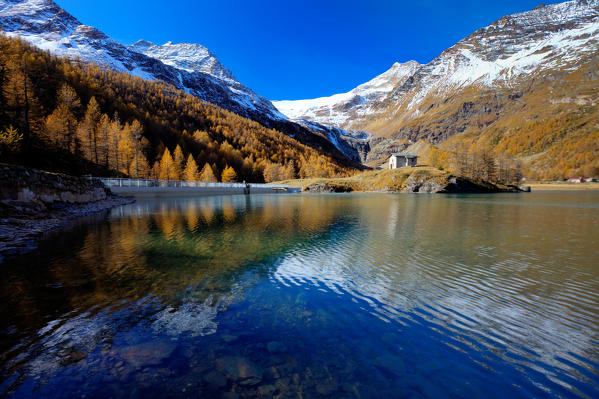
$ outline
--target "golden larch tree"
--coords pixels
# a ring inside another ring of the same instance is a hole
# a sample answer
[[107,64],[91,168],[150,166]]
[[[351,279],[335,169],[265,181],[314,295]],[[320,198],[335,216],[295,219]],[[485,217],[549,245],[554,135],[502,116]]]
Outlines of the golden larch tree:
[[197,163],[196,162],[191,154],[189,154],[186,163],[185,167],[183,171],[183,179],[187,181],[192,181],[194,182],[199,180],[200,179],[200,175],[198,169]]
[[182,151],[181,146],[177,145],[173,153],[174,168],[175,172],[177,175],[177,179],[181,179],[182,175],[182,173],[185,163],[185,158]]
[[200,173],[200,179],[198,179],[202,182],[218,182],[218,180],[215,175],[213,169],[207,162]]
[[160,169],[159,180],[178,180],[178,174],[174,167],[174,162],[172,156],[170,152],[167,147],[164,152],[164,153],[160,161]]
[[149,164],[147,160],[143,154],[140,154],[133,159],[129,167],[129,176],[133,178],[145,178],[149,177],[150,173],[150,169]]
[[79,109],[81,105],[80,100],[75,90],[67,84],[63,84],[58,92],[57,99],[57,106],[53,113],[46,118],[45,127],[45,131],[46,135],[51,142],[58,147],[70,151],[74,151],[74,143],[77,126],[77,122],[75,114]]
[[230,166],[227,165],[223,171],[221,178],[222,183],[223,182],[236,182],[237,180],[237,174],[234,168]]
[[96,131],[98,122],[101,116],[98,104],[94,96],[92,97],[89,102],[83,119],[77,129],[77,136],[80,145],[80,149],[84,156],[87,159],[98,163],[97,150],[97,138]]

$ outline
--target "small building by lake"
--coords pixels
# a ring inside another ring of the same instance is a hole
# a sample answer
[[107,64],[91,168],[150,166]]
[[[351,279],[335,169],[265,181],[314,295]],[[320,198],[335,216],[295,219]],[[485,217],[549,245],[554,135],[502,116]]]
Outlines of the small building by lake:
[[390,156],[389,162],[389,169],[394,169],[404,167],[413,167],[417,166],[418,155],[413,154],[399,153],[395,153]]

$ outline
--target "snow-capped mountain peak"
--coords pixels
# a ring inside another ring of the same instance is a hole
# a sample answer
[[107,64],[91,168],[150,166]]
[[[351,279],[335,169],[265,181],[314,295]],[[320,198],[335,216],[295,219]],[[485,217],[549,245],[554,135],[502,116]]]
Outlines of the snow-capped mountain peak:
[[369,112],[369,105],[373,102],[382,100],[398,85],[414,74],[421,65],[415,61],[410,61],[405,63],[394,63],[391,68],[382,74],[348,92],[331,96],[307,100],[273,101],[274,105],[285,115],[294,120],[307,119],[337,127],[341,126],[349,119],[357,115],[362,115]]
[[355,88],[352,92],[358,95],[365,97],[373,96],[378,97],[383,94],[389,93],[395,86],[413,74],[421,65],[415,61],[410,61],[405,63],[401,63],[397,62],[393,64],[391,68],[382,74],[363,84]]
[[141,40],[131,45],[130,49],[161,61],[167,65],[190,72],[201,72],[231,83],[239,83],[235,78],[229,69],[225,68],[220,62],[216,56],[205,47],[199,44],[189,43],[180,43],[176,44],[170,41],[160,46],[154,44],[146,40]]

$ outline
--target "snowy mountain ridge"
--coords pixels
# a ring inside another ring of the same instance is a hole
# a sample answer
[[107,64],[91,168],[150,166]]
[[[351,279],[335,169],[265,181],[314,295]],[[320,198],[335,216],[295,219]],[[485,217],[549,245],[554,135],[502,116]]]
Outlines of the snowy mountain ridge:
[[354,114],[366,114],[370,111],[369,105],[377,101],[381,101],[394,89],[396,85],[403,82],[412,75],[421,65],[415,61],[411,61],[404,63],[396,63],[388,70],[382,74],[346,93],[338,94],[328,97],[324,97],[308,100],[273,101],[274,105],[285,115],[294,120],[306,119],[337,127],[341,126]]
[[[533,10],[504,17],[490,25],[475,32],[444,52],[437,58],[417,72],[421,84],[418,91],[407,107],[411,109],[430,93],[445,94],[457,87],[463,87],[467,85],[492,86],[510,86],[517,83],[519,77],[530,75],[541,70],[556,68],[570,69],[575,68],[578,60],[586,55],[591,55],[597,51],[599,34],[599,0],[576,0],[548,6],[540,6]],[[393,95],[393,100],[399,100],[406,92],[400,88]]]
[[209,50],[199,44],[174,44],[169,42],[161,46],[156,46],[149,42],[141,41],[129,47],[122,45],[95,28],[84,25],[51,0],[0,0],[0,29],[7,36],[21,38],[42,49],[47,50],[56,55],[87,60],[103,65],[120,72],[125,72],[149,80],[162,80],[203,100],[253,119],[280,121],[286,119],[268,100],[258,95],[237,81],[229,70],[225,68]]
[[170,41],[160,46],[154,44],[145,40],[140,40],[128,47],[132,50],[161,61],[165,64],[191,73],[196,72],[201,72],[207,74],[234,85],[240,84],[235,78],[230,70],[224,67],[215,55],[202,45],[193,43],[185,43],[175,44]]

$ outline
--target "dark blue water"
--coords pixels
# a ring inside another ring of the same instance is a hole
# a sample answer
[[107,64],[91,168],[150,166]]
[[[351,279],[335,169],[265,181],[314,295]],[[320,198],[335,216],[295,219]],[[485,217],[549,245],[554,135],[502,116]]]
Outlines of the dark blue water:
[[414,398],[599,397],[599,192],[453,196],[429,195],[323,195],[214,197],[142,202],[114,210],[110,215],[84,220],[44,241],[36,252],[2,263],[3,278],[0,284],[0,395],[15,397],[141,397]]

